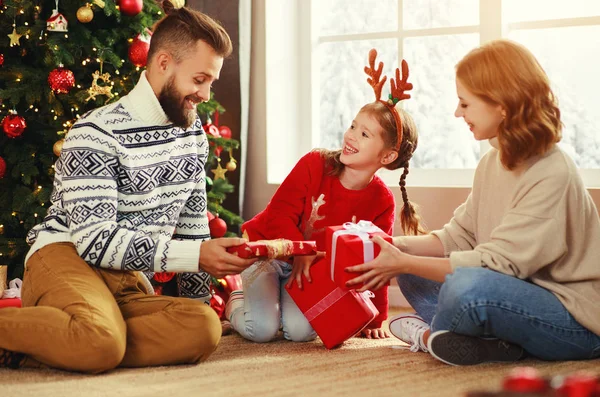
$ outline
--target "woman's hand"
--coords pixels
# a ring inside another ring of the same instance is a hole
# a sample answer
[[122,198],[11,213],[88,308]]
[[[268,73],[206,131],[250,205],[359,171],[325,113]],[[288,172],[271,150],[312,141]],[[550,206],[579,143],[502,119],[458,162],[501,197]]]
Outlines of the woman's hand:
[[292,273],[286,284],[286,287],[289,288],[295,279],[299,288],[302,289],[302,276],[303,274],[309,283],[313,282],[310,275],[310,266],[318,259],[324,256],[324,252],[318,252],[317,255],[303,256],[295,256],[293,260],[293,266]]
[[390,337],[386,330],[382,328],[375,328],[373,329],[369,328],[365,328],[356,336],[363,337],[369,339],[383,339],[388,338]]
[[387,284],[390,279],[402,273],[410,256],[401,251],[393,245],[378,236],[374,236],[372,241],[380,246],[381,250],[377,258],[369,262],[359,265],[353,266],[346,268],[346,272],[364,272],[364,273],[347,282],[346,286],[352,288],[352,286],[360,283],[364,283],[363,287],[358,291],[372,290],[376,290]]

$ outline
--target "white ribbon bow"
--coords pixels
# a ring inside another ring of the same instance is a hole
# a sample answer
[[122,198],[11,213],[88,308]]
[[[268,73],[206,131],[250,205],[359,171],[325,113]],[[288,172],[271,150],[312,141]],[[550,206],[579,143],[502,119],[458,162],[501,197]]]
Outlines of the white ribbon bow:
[[9,289],[4,290],[1,299],[20,298],[21,296],[22,280],[18,278],[14,279],[9,282]]
[[357,223],[347,222],[343,224],[343,229],[337,230],[333,235],[331,259],[331,279],[334,280],[334,274],[337,240],[340,235],[355,235],[361,238],[363,245],[364,263],[368,262],[374,259],[374,247],[373,243],[370,239],[369,233],[384,232],[370,221],[361,220]]

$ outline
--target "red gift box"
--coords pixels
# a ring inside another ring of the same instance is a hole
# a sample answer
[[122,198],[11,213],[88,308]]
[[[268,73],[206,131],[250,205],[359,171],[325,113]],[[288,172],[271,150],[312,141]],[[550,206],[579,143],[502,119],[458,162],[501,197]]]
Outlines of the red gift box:
[[330,270],[327,262],[322,258],[310,268],[312,283],[309,283],[303,275],[302,290],[294,283],[287,289],[291,297],[307,319],[326,347],[332,349],[358,333],[368,325],[380,313],[371,301],[372,293],[368,292],[359,293],[354,290],[341,289],[330,279]]
[[316,241],[294,241],[283,239],[277,239],[275,240],[262,240],[254,242],[248,242],[241,245],[227,248],[227,251],[242,258],[248,258],[263,257],[271,259],[284,259],[291,256],[308,255],[316,255]]
[[0,308],[11,307],[15,307],[19,308],[22,307],[22,303],[20,298],[7,298],[5,299],[0,299]]
[[[370,238],[374,236],[379,236],[392,244],[392,237],[385,233],[371,222],[367,221],[360,221],[357,223],[352,223],[348,222],[341,226],[328,227],[326,230],[326,260],[330,267],[331,272],[330,277],[342,288],[347,289],[346,282],[360,275],[362,273],[351,273],[345,272],[346,267],[362,264],[373,260],[380,253],[380,248],[378,244],[372,242]],[[360,283],[352,286],[352,288],[360,289],[364,284]]]

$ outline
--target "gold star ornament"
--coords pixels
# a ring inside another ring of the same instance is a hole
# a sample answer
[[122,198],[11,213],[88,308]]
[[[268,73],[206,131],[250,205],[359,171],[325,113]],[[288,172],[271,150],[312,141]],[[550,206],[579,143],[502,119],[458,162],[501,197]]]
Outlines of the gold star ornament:
[[13,32],[12,33],[7,35],[10,39],[10,47],[17,46],[21,45],[19,41],[22,36],[22,35],[17,33],[16,28],[13,28]]
[[225,174],[227,171],[227,169],[221,167],[220,161],[217,166],[217,168],[211,170],[214,174],[214,180],[223,179],[225,179]]

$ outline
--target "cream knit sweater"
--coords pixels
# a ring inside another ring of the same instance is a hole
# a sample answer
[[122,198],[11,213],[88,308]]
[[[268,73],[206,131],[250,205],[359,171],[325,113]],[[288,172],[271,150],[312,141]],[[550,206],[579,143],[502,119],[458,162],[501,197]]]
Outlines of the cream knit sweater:
[[600,221],[596,207],[585,187],[573,161],[556,146],[543,155],[532,158],[516,170],[509,171],[502,166],[495,138],[489,142],[494,146],[481,160],[476,170],[472,192],[467,199],[455,212],[453,219],[440,230],[433,232],[441,240],[446,255],[450,257],[451,268],[480,266],[530,281],[554,293],[578,322],[600,336]]

